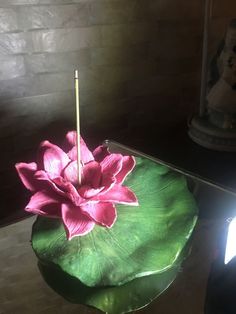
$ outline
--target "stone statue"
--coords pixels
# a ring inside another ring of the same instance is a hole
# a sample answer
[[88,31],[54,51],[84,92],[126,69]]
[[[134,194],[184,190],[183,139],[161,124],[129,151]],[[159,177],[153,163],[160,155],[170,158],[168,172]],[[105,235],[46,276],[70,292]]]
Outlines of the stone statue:
[[224,40],[220,45],[216,55],[211,62],[210,71],[210,77],[208,83],[208,89],[206,99],[206,110],[201,114],[193,118],[189,126],[189,136],[197,143],[205,147],[216,150],[225,151],[236,151],[236,19],[233,19],[230,23]]
[[225,40],[225,44],[217,63],[218,68],[220,77],[216,83],[210,90],[207,96],[208,105],[207,105],[209,116],[210,122],[214,125],[220,128],[227,129],[236,129],[236,19],[231,21],[228,29]]

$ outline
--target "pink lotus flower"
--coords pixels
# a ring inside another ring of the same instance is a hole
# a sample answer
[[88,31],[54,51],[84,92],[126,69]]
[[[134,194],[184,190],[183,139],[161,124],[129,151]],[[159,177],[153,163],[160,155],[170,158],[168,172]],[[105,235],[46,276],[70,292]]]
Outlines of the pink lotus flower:
[[135,165],[135,159],[131,156],[123,156],[120,154],[110,154],[105,147],[100,146],[91,153],[82,138],[80,140],[81,151],[82,177],[81,185],[78,185],[77,172],[77,163],[76,132],[72,131],[66,135],[68,149],[66,153],[59,147],[47,141],[42,142],[39,149],[38,161],[30,163],[19,163],[15,165],[21,180],[27,189],[34,193],[25,209],[25,210],[34,214],[55,218],[61,218],[65,228],[67,236],[69,240],[76,236],[81,236],[90,232],[96,224],[106,227],[111,228],[115,222],[117,217],[117,213],[114,204],[138,205],[137,199],[133,192],[127,187],[122,185],[127,175],[131,172]]

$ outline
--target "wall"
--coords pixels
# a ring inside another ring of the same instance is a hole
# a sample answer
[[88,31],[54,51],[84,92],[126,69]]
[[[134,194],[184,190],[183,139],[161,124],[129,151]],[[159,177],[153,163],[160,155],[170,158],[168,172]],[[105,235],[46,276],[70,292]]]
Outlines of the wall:
[[[0,128],[1,162],[0,173],[3,184],[0,193],[6,195],[4,206],[11,202],[14,182],[18,184],[13,168],[14,162],[33,158],[38,142],[48,136],[52,138],[63,134],[64,130],[74,126],[73,69],[80,68],[80,95],[82,127],[84,133],[96,134],[100,132],[108,137],[112,130],[119,132],[128,128],[133,132],[141,128],[155,132],[172,126],[186,120],[187,116],[192,112],[198,103],[199,93],[202,33],[203,0],[90,0],[0,0]],[[223,27],[225,20],[233,10],[229,10],[225,1],[214,0],[215,13],[214,27],[217,33]]]
[[11,119],[21,117],[21,125],[26,127],[26,133],[40,125],[41,120],[43,125],[62,116],[70,120],[73,115],[73,69],[79,67],[80,74],[82,118],[85,125],[98,125],[102,128],[108,124],[114,125],[124,113],[135,111],[135,120],[139,119],[136,111],[143,111],[142,106],[169,107],[175,114],[185,110],[182,100],[190,94],[191,88],[195,86],[196,74],[199,70],[202,2],[195,0],[189,4],[182,0],[178,2],[141,0],[96,1],[10,0],[2,1],[0,3],[0,59],[2,66],[0,74],[0,89],[1,109],[5,108]]

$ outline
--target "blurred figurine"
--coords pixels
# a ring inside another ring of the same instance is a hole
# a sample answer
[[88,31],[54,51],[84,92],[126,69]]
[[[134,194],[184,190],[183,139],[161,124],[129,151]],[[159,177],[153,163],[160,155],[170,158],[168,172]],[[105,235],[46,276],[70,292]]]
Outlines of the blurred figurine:
[[229,26],[225,41],[224,49],[222,51],[218,61],[218,66],[220,77],[216,83],[210,90],[207,97],[208,104],[207,108],[208,108],[209,117],[212,124],[220,128],[227,129],[236,129],[236,19],[232,20]]
[[236,19],[234,19],[230,22],[225,39],[220,45],[216,57],[213,58],[210,69],[210,78],[208,84],[208,93],[206,99],[206,109],[204,115],[195,117],[192,119],[190,127],[189,134],[192,139],[199,144],[205,147],[217,150],[228,151],[236,151]]

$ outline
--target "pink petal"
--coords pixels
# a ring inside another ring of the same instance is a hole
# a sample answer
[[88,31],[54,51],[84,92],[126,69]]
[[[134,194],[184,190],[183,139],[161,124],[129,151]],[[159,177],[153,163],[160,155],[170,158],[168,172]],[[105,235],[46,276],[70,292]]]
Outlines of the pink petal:
[[[69,143],[72,147],[72,149],[68,152],[68,156],[69,156],[71,160],[77,160],[77,144],[76,133],[75,131],[71,131],[67,133],[66,138]],[[94,160],[94,158],[90,150],[89,150],[82,137],[80,137],[81,161],[85,164],[89,162]]]
[[77,148],[75,145],[67,154],[69,158],[73,161],[77,161]]
[[104,188],[101,192],[102,193],[104,193],[111,189],[116,183],[116,178],[113,176],[105,174],[103,174],[102,179],[101,186],[105,187]]
[[74,206],[69,204],[62,204],[61,210],[62,214],[62,219],[65,227],[68,240],[71,240],[73,237],[78,236],[82,236],[88,234],[94,228],[95,224],[90,218],[82,213],[79,207]]
[[100,146],[99,146],[93,151],[93,155],[96,161],[101,162],[104,158],[110,154],[107,147],[103,145]]
[[106,174],[104,175],[116,176],[120,171],[122,167],[122,162],[123,156],[120,154],[110,154],[101,161],[100,166],[101,164],[102,173]]
[[61,212],[60,209],[60,205],[61,199],[56,197],[56,196],[49,193],[45,191],[38,191],[40,192],[36,192],[31,198],[30,201],[26,207],[25,210],[34,214],[56,218],[60,217]]
[[94,158],[92,152],[89,150],[82,137],[80,137],[80,142],[81,154],[81,158],[83,162],[84,163],[86,164],[87,163],[94,160]]
[[116,209],[114,205],[111,203],[99,202],[101,203],[96,203],[86,204],[82,206],[81,205],[81,210],[94,220],[101,225],[106,227],[111,228],[115,222],[117,217]]
[[65,191],[64,191],[61,189],[51,180],[46,172],[42,170],[38,170],[40,171],[36,171],[34,177],[37,181],[41,181],[41,187],[43,187],[43,189],[48,190],[52,189],[53,190],[59,194],[63,196],[65,196]]
[[35,180],[34,175],[37,169],[37,164],[33,162],[31,163],[17,163],[15,166],[19,176],[22,182],[28,190],[33,191],[37,190],[38,184],[37,185],[37,180]]
[[65,180],[61,177],[57,177],[59,178],[55,178],[53,181],[60,189],[64,191],[67,198],[71,200],[74,205],[78,206],[86,201],[79,195],[79,194],[77,190],[74,185],[69,182]]
[[69,131],[66,135],[66,139],[67,141],[71,148],[72,147],[77,145],[77,140],[76,131]]
[[135,195],[130,189],[125,186],[123,186],[115,184],[112,188],[105,193],[101,193],[96,196],[92,199],[97,200],[104,202],[109,202],[114,203],[131,205],[136,206],[138,205],[138,201]]
[[78,178],[77,165],[77,161],[74,161],[70,162],[64,170],[63,176],[65,180],[66,180],[70,182],[75,185],[78,184]]
[[59,147],[53,144],[48,141],[45,141],[41,143],[40,147],[40,151],[39,153],[43,161],[44,169],[48,173],[51,178],[54,178],[60,176],[62,171],[67,165],[70,161],[70,160],[66,153]]
[[55,178],[51,180],[48,175],[45,171],[37,171],[35,174],[35,178],[43,183],[42,185],[45,190],[51,190],[59,194],[59,195],[72,201],[75,205],[79,205],[84,202],[84,201],[78,193],[76,189],[70,182],[66,181],[62,178],[61,177]]
[[116,180],[117,184],[122,184],[127,176],[133,169],[135,166],[135,160],[133,156],[124,156],[122,162],[122,167],[120,171],[116,176]]
[[[88,199],[89,199],[93,197],[103,190],[105,188],[103,187],[102,187],[95,189],[90,187],[92,186],[85,185],[81,186],[78,190],[79,195],[83,198]],[[82,205],[82,202],[81,203]]]
[[99,163],[95,161],[92,161],[88,163],[84,165],[84,166],[82,169],[82,183],[86,185],[88,185],[95,189],[96,189],[100,186],[101,182],[101,167]]

